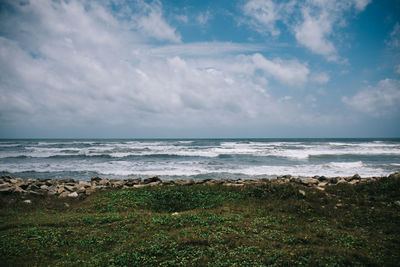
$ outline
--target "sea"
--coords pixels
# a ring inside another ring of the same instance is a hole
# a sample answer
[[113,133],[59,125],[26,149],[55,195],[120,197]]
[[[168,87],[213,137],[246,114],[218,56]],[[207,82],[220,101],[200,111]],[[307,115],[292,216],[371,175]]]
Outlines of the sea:
[[0,175],[7,174],[24,178],[64,178],[69,177],[79,180],[89,180],[93,176],[112,179],[145,178],[151,175],[156,175],[163,179],[176,179],[231,178],[235,179],[270,178],[288,174],[304,177],[311,177],[317,175],[330,177],[359,175],[363,177],[384,176],[400,170],[400,138],[394,139],[40,139],[14,140],[8,139],[0,140]]

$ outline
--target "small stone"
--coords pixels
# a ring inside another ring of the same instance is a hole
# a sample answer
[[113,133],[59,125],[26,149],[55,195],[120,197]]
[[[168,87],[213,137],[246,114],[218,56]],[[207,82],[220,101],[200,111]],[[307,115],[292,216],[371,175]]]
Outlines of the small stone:
[[304,196],[306,195],[305,191],[303,190],[299,190],[299,193]]
[[28,199],[23,201],[23,202],[27,204],[31,204],[32,202],[32,201]]
[[354,180],[360,180],[361,178],[359,174],[356,174],[352,176],[351,179]]
[[73,198],[77,198],[78,197],[78,193],[76,192],[71,192],[73,193],[69,193],[68,196],[69,197]]
[[171,214],[171,215],[175,216],[180,214],[177,212],[175,212]]
[[395,200],[394,204],[400,207],[400,200],[396,201]]
[[325,189],[325,188],[318,186],[315,188],[321,191],[324,191]]
[[70,205],[68,203],[64,203],[65,207],[70,207]]

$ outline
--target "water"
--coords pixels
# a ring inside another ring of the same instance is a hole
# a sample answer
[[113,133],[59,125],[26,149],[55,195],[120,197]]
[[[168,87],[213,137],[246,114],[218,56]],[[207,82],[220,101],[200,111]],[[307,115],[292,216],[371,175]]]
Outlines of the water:
[[109,139],[101,140],[97,139],[37,140],[0,140],[0,174],[8,173],[18,177],[51,178],[60,178],[71,177],[78,180],[87,180],[94,175],[114,179],[121,179],[157,175],[164,179],[187,178],[246,178],[263,177],[272,178],[278,175],[289,174],[303,176],[325,175],[330,177],[339,176],[350,176],[357,173],[364,177],[387,175],[400,169],[400,139],[211,139],[179,139],[164,140]]

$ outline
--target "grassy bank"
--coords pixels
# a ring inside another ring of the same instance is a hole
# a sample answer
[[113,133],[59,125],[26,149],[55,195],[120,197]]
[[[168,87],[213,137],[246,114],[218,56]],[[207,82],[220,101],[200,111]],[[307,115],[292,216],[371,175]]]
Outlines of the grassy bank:
[[29,197],[31,204],[24,203],[18,195],[2,195],[0,206],[0,255],[3,266],[27,265],[52,266],[60,265],[139,266],[159,265],[166,266],[186,265],[191,266],[219,266],[306,265],[316,266],[361,265],[398,266],[400,261],[400,208],[395,202],[400,200],[400,180],[398,176],[355,185],[343,184],[329,186],[323,191],[296,184],[280,184],[271,183],[261,186],[230,187],[218,185],[168,186],[98,192],[83,200],[63,199],[37,196],[36,198]]

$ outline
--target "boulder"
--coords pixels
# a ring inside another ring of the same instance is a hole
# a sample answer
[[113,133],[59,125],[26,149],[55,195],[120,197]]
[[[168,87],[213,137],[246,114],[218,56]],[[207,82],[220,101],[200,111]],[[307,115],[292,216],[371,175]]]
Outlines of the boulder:
[[314,178],[304,178],[306,179],[302,179],[301,182],[303,184],[309,186],[317,185],[318,184],[318,180]]
[[96,176],[92,176],[91,178],[91,182],[98,182],[102,180],[100,177]]
[[139,184],[143,181],[142,180],[141,178],[138,178],[134,179],[129,179],[123,180],[124,184],[124,185],[128,186],[132,186],[138,184]]
[[91,183],[86,181],[79,181],[78,184],[79,186],[90,187],[91,185]]
[[147,184],[155,182],[161,182],[161,179],[157,176],[151,176],[151,177],[144,179],[143,182],[145,184]]

